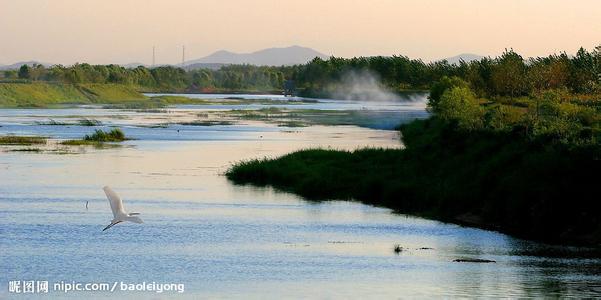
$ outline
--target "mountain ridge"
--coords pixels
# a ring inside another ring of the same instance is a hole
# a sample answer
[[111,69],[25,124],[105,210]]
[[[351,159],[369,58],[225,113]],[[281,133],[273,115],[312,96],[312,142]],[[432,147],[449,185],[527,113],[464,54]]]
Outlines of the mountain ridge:
[[453,64],[458,65],[462,60],[468,63],[472,61],[479,60],[486,57],[481,55],[470,53],[463,53],[458,55],[439,60],[440,61],[446,60],[449,64]]
[[[302,64],[306,63],[317,57],[324,59],[330,58],[329,56],[310,48],[295,45],[288,47],[278,47],[268,48],[246,53],[238,53],[226,50],[218,50],[207,56],[196,59],[186,61],[183,65],[183,69],[190,70],[203,68],[210,69],[218,69],[223,66],[235,64],[246,64],[264,66],[276,66]],[[470,53],[463,53],[455,56],[441,59],[433,61],[442,61],[446,60],[449,64],[458,64],[462,61],[469,62],[482,59],[486,56]],[[22,65],[26,64],[30,66],[34,64],[41,64],[47,67],[55,64],[32,60],[18,62],[6,65],[0,64],[0,71],[19,69]],[[127,68],[134,68],[138,66],[151,67],[151,65],[137,62],[118,64]],[[182,64],[162,64],[154,66],[173,66],[182,67]]]
[[197,59],[186,61],[184,64],[185,66],[197,64],[247,64],[265,66],[275,66],[288,65],[303,64],[308,62],[316,57],[327,58],[328,56],[311,48],[296,46],[268,48],[248,53],[238,53],[225,50],[219,50],[207,56]]

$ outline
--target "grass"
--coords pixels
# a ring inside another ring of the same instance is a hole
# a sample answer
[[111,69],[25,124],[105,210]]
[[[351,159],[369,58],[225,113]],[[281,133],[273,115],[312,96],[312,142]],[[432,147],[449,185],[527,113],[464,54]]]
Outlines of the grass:
[[45,122],[36,122],[36,125],[55,126],[66,126],[71,125],[71,124],[50,119],[49,121]]
[[84,136],[83,140],[89,141],[102,142],[121,142],[126,140],[125,134],[124,134],[122,130],[118,128],[115,128],[107,132],[104,131],[99,129],[94,132],[93,134]]
[[75,146],[90,145],[99,146],[105,143],[110,142],[121,142],[129,139],[125,135],[122,130],[118,128],[115,128],[109,131],[105,131],[98,129],[92,134],[83,136],[83,139],[77,140],[68,140],[61,142],[62,145]]
[[[273,101],[269,100],[253,99],[202,99],[179,96],[164,95],[162,96],[157,96],[141,101],[129,101],[124,103],[120,102],[112,103],[110,102],[106,103],[105,108],[124,109],[158,109],[167,107],[173,105],[237,105],[260,104],[273,104]],[[283,105],[285,103],[290,104],[298,103],[298,101],[294,102],[282,102]]]
[[36,122],[36,125],[57,126],[67,126],[71,125],[88,126],[101,126],[102,122],[98,120],[92,119],[84,118],[79,120],[76,124],[72,123],[62,122],[51,119],[49,121],[45,122]]
[[180,104],[207,104],[202,100],[196,99],[192,99],[187,97],[177,96],[156,96],[148,99],[132,101],[124,102],[116,102],[108,103],[103,108],[122,109],[149,110],[161,109],[167,107],[171,105]]
[[207,126],[226,125],[231,125],[235,123],[233,121],[223,120],[197,120],[189,122],[184,122],[176,123],[180,125],[197,126]]
[[48,138],[44,137],[34,136],[20,136],[9,135],[5,136],[0,136],[0,145],[27,145],[46,144]]
[[456,223],[498,230],[521,237],[556,243],[601,245],[601,204],[594,195],[598,195],[598,176],[601,172],[601,150],[593,147],[571,148],[560,144],[550,145],[544,141],[532,141],[521,136],[519,132],[463,131],[454,125],[433,118],[414,122],[401,127],[405,149],[362,149],[354,151],[341,151],[317,149],[302,150],[274,159],[258,159],[240,162],[232,166],[226,173],[228,179],[238,184],[269,185],[285,191],[293,192],[311,200],[356,200],[369,204],[387,207],[398,211]]
[[102,144],[100,142],[85,140],[68,140],[61,142],[62,145],[71,146],[80,146],[93,145],[93,146]]
[[300,121],[291,120],[289,121],[285,121],[278,124],[279,127],[306,127],[309,125],[305,123]]
[[12,152],[33,152],[38,153],[42,152],[42,150],[38,148],[34,148],[31,147],[27,148],[22,148],[9,150]]
[[224,113],[233,118],[244,120],[259,121],[273,123],[283,127],[300,127],[312,125],[338,126],[341,125],[354,125],[362,127],[378,129],[394,129],[399,122],[408,122],[414,119],[427,117],[428,113],[420,113],[407,116],[402,120],[398,112],[375,111],[365,110],[361,111],[351,110],[338,110],[334,111],[311,109],[286,109],[275,107],[269,107],[256,110],[231,110]]
[[121,103],[134,101],[147,100],[147,97],[136,91],[134,87],[121,84],[81,84],[76,87],[93,103]]
[[111,84],[70,84],[38,82],[31,83],[0,83],[0,108],[11,108],[20,107],[37,108],[52,107],[56,105],[75,104],[115,103],[124,103],[147,100],[147,97],[137,92],[135,88],[127,85]]
[[63,103],[88,103],[89,99],[79,91],[75,85],[42,83],[0,83],[0,107],[45,107],[52,105]]
[[98,126],[102,125],[102,122],[98,120],[85,118],[80,120],[79,119],[78,124],[81,126]]

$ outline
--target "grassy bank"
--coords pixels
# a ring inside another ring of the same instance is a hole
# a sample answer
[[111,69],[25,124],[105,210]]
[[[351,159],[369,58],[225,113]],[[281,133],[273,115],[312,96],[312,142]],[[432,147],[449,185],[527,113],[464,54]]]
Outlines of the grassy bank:
[[367,203],[392,208],[400,212],[415,214],[446,221],[499,230],[513,235],[555,243],[569,243],[595,245],[601,244],[601,218],[598,213],[601,204],[593,195],[597,194],[597,176],[601,171],[601,163],[598,156],[599,150],[592,146],[573,148],[560,144],[550,145],[543,140],[528,140],[516,132],[467,131],[436,118],[414,122],[401,128],[406,149],[400,150],[366,149],[352,152],[325,150],[305,150],[286,155],[277,159],[267,159],[242,162],[232,167],[226,174],[229,179],[237,183],[250,183],[258,185],[271,185],[315,200],[338,199],[354,199]]
[[72,84],[32,82],[34,83],[0,83],[0,108],[23,107],[49,107],[54,105],[69,104],[89,104],[112,103],[126,103],[145,100],[148,98],[139,93],[131,86],[115,84]]

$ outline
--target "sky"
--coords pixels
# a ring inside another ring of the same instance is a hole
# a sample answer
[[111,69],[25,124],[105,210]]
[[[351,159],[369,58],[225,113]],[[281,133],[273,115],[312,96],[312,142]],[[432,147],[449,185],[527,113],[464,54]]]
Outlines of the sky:
[[221,49],[237,52],[250,52],[266,48],[298,45],[312,48],[325,54],[344,57],[382,55],[403,55],[428,61],[468,53],[494,56],[502,53],[505,48],[512,48],[527,57],[562,52],[575,53],[580,46],[590,49],[601,44],[601,0],[334,0],[50,0],[0,0],[0,65],[29,60],[66,64],[85,62],[98,64],[117,63],[152,63],[152,46],[156,46],[156,63],[177,63],[181,61],[181,48],[185,45],[187,59],[199,58]]

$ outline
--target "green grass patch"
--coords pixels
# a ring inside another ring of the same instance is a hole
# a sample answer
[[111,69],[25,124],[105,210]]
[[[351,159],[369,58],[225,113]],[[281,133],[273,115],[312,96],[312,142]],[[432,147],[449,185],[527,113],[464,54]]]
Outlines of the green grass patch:
[[102,125],[102,122],[98,120],[85,118],[78,121],[78,125],[83,126],[98,126]]
[[75,146],[84,146],[88,145],[97,146],[101,146],[105,143],[116,143],[124,141],[129,140],[125,135],[122,130],[118,128],[114,128],[109,131],[105,131],[98,129],[93,133],[85,136],[79,140],[68,140],[61,142],[62,145]]
[[81,92],[93,103],[121,103],[135,101],[145,100],[148,98],[137,91],[131,86],[119,84],[81,84],[77,86]]
[[286,121],[278,123],[278,126],[281,127],[305,127],[310,126],[304,122],[292,120],[290,121]]
[[33,82],[31,83],[0,83],[0,108],[10,108],[21,107],[36,108],[53,107],[58,105],[79,104],[108,103],[124,103],[147,100],[147,97],[137,92],[134,87],[126,85],[112,84],[75,84],[57,83]]
[[0,83],[0,107],[45,107],[58,104],[79,103],[89,103],[89,99],[85,95],[81,93],[75,85],[65,84],[37,83]]
[[127,140],[122,130],[118,128],[114,128],[107,132],[99,129],[94,132],[93,134],[84,136],[83,140],[87,141],[104,142],[121,142]]
[[59,144],[70,146],[77,146],[100,145],[101,143],[101,142],[86,140],[67,140],[62,142]]
[[29,145],[42,144],[46,144],[48,138],[44,137],[34,136],[21,136],[7,135],[5,136],[0,136],[0,145]]
[[195,126],[206,126],[227,125],[231,125],[236,124],[232,121],[224,120],[197,120],[189,122],[184,122],[176,123],[180,125]]
[[64,122],[57,121],[52,119],[48,120],[50,121],[42,122],[35,122],[36,125],[53,126],[65,126],[72,125],[72,124]]

